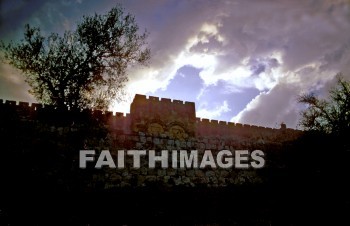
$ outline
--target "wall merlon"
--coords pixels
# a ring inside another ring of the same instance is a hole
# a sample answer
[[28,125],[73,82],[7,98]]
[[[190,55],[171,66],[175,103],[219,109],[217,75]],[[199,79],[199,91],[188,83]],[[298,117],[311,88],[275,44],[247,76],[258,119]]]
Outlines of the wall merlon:
[[151,96],[150,95],[148,99],[151,101],[159,102],[160,101],[159,97]]
[[193,102],[185,101],[184,104],[186,105],[195,106],[195,103]]
[[5,104],[8,105],[12,106],[16,106],[16,104],[17,106],[16,101],[14,101],[6,100]]
[[218,124],[218,120],[211,120],[210,122],[215,125],[217,125]]
[[268,128],[261,126],[216,120],[196,117],[195,108],[195,102],[176,100],[151,96],[147,97],[143,95],[136,94],[130,108],[130,113],[125,114],[121,112],[103,111],[87,109],[80,111],[74,111],[55,107],[50,105],[43,105],[39,103],[32,103],[20,101],[19,102],[8,100],[4,100],[0,99],[0,108],[11,110],[15,110],[22,119],[29,120],[48,120],[52,122],[56,120],[60,120],[62,115],[62,120],[71,120],[77,118],[81,121],[87,117],[91,116],[102,121],[110,128],[119,133],[124,133],[128,134],[136,132],[148,133],[151,124],[151,130],[157,130],[161,129],[163,134],[168,131],[174,125],[182,127],[189,137],[200,136],[209,138],[211,136],[228,138],[233,136],[245,136],[251,134],[268,136],[280,133],[299,134],[300,131],[285,127],[277,128]]
[[236,125],[235,124],[234,122],[228,122],[228,126],[232,127]]
[[171,103],[171,99],[167,98],[161,98],[161,102],[166,103]]
[[259,127],[254,125],[249,126],[252,128],[250,129],[259,129]]
[[172,102],[175,104],[184,104],[184,102],[180,100],[173,100]]
[[124,117],[124,113],[120,112],[116,112],[115,115],[117,118]]
[[146,100],[147,99],[145,95],[136,94],[134,98],[134,102],[136,99],[136,101],[141,100]]
[[110,111],[106,111],[103,113],[107,116],[105,117],[110,117],[115,116],[112,114],[114,113]]
[[25,102],[19,101],[19,104],[18,105],[23,108],[29,108],[29,102]]

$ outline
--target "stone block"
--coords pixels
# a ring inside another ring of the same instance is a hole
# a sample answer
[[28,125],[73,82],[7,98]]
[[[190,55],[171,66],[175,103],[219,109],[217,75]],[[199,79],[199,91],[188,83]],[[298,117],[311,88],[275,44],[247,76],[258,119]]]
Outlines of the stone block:
[[145,177],[145,182],[155,182],[157,179],[157,177],[153,175],[149,175]]
[[176,175],[177,171],[177,170],[172,168],[168,168],[166,171],[168,176],[172,176]]
[[176,186],[183,184],[182,179],[181,181],[181,177],[176,177],[178,178],[174,178],[174,182]]
[[148,171],[149,170],[145,167],[141,167],[139,170],[140,174],[143,175],[147,175]]
[[156,170],[152,168],[148,168],[147,173],[149,175],[157,175],[157,174]]
[[160,176],[166,176],[166,170],[164,169],[158,169],[157,171],[157,175]]
[[194,170],[190,169],[187,169],[186,172],[186,176],[191,177],[193,177],[195,174]]
[[168,183],[170,179],[170,176],[164,176],[163,178],[163,182],[166,183]]
[[220,170],[220,177],[228,177],[229,176],[229,172],[225,170]]
[[169,141],[168,139],[168,143],[167,141],[168,145],[174,145],[174,140],[170,139]]
[[215,177],[215,172],[211,170],[209,170],[205,172],[206,177]]
[[198,177],[205,177],[205,175],[203,171],[204,170],[199,169],[195,169],[194,172],[195,172],[195,176]]
[[160,144],[160,139],[158,138],[154,138],[153,141],[153,143],[157,145]]
[[145,136],[140,136],[140,142],[142,143],[146,143],[147,140]]
[[137,186],[145,186],[144,181],[145,183],[146,177],[144,176],[141,175],[137,176]]
[[189,149],[190,148],[192,147],[192,142],[188,141],[186,145]]
[[177,173],[179,176],[184,176],[186,174],[186,170],[184,169],[179,169],[178,168]]
[[207,143],[205,145],[205,149],[210,150],[211,150],[211,144]]
[[183,183],[185,184],[189,184],[191,181],[189,177],[182,176],[184,177],[181,178]]
[[139,137],[137,136],[132,136],[131,139],[133,141],[139,141]]
[[143,143],[139,142],[137,142],[135,146],[136,149],[141,150],[143,149]]

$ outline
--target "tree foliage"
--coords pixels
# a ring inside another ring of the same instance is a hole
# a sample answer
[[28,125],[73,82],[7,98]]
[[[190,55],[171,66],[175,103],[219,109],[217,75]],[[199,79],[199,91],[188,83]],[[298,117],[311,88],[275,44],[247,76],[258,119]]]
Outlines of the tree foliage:
[[314,94],[305,94],[299,97],[299,102],[302,103],[307,104],[307,109],[301,112],[302,117],[300,123],[303,128],[307,130],[317,131],[329,134],[344,136],[350,132],[350,82],[343,79],[340,73],[337,77],[337,83],[329,92],[329,96],[328,100],[321,99],[317,98]]
[[74,31],[67,31],[61,36],[56,33],[52,33],[46,37],[42,35],[39,28],[25,25],[24,39],[17,43],[11,42],[7,44],[1,43],[1,48],[4,54],[5,61],[22,71],[31,88],[30,92],[42,103],[73,108],[92,108],[105,110],[112,101],[119,98],[127,80],[127,67],[138,64],[144,65],[148,63],[150,56],[150,51],[146,46],[147,31],[138,35],[139,28],[131,14],[125,14],[123,8],[118,5],[104,15],[84,16]]

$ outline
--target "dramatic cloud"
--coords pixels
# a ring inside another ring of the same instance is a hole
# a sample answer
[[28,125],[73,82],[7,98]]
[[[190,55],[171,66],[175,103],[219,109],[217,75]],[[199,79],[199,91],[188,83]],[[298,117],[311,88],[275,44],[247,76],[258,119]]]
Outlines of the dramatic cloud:
[[[236,116],[231,120],[233,121],[248,122],[252,124],[258,124],[263,125],[268,127],[279,128],[279,123],[283,122],[290,125],[297,125],[297,118],[298,108],[296,108],[295,104],[297,97],[295,95],[295,91],[296,87],[289,85],[283,84],[279,84],[267,92],[263,92],[257,96]],[[260,122],[263,117],[264,121]]]
[[231,110],[228,106],[226,99],[221,106],[216,106],[214,109],[210,110],[205,109],[201,109],[197,111],[197,117],[212,119],[215,119],[219,117],[223,113],[230,112]]
[[[146,29],[150,32],[149,43],[152,53],[151,64],[146,68],[133,68],[129,73],[130,80],[127,86],[128,97],[126,102],[116,104],[113,109],[126,112],[134,94],[138,93],[196,102],[197,116],[274,127],[282,122],[293,128],[297,126],[300,107],[296,102],[296,98],[300,93],[312,91],[324,96],[329,88],[334,82],[335,73],[343,72],[345,77],[350,78],[349,68],[350,56],[350,10],[348,1],[291,1],[287,0],[275,1],[264,0],[248,1],[243,0],[231,1],[213,1],[207,0],[179,1],[175,0],[161,1],[148,0],[142,1],[131,0],[119,2],[130,12],[135,15],[141,29]],[[32,23],[42,27],[43,32],[60,31],[73,28],[75,23],[85,14],[105,12],[116,3],[109,1],[30,1],[19,1],[16,5],[9,0],[2,2],[0,33],[5,40],[18,39],[25,23]],[[0,84],[2,98],[28,99],[22,84],[10,79],[7,66],[0,66]]]

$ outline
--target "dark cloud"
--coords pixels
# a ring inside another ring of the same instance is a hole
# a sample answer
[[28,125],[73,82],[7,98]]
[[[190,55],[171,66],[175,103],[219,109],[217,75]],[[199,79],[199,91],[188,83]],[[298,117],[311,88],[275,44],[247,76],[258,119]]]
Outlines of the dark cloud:
[[[196,101],[198,106],[207,111],[222,110],[218,119],[228,119],[232,117],[241,122],[261,125],[272,126],[283,121],[290,127],[295,127],[298,119],[298,107],[295,102],[295,97],[301,92],[316,91],[322,95],[326,94],[330,84],[334,84],[334,75],[341,70],[350,79],[350,50],[350,10],[348,1],[293,1],[287,0],[275,1],[265,0],[247,1],[243,0],[231,1],[220,0],[216,1],[206,0],[182,1],[173,0],[161,1],[153,0],[95,1],[87,0],[80,3],[76,1],[18,1],[16,5],[9,0],[1,2],[1,15],[0,36],[9,39],[17,39],[25,23],[29,22],[41,26],[44,32],[59,31],[73,27],[83,14],[104,13],[118,2],[122,3],[128,12],[134,13],[142,31],[145,27],[150,33],[149,42],[152,52],[151,65],[147,68],[137,68],[130,71],[130,92],[140,92],[178,99],[192,99],[202,92],[201,96]],[[8,82],[7,86],[22,93],[20,87]],[[0,80],[5,81],[4,69],[0,67]],[[6,95],[11,88],[6,88],[1,95]]]
[[256,76],[267,71],[277,67],[281,65],[280,64],[277,59],[273,58],[267,58],[263,59],[252,59],[249,61],[250,69],[252,73],[253,77],[254,75]]
[[31,18],[47,1],[43,0],[36,0],[32,1],[26,0],[14,0],[10,1],[0,1],[0,35],[2,38],[6,37],[10,38],[14,38],[15,34],[13,33],[19,28],[23,28],[24,24],[28,22]]

